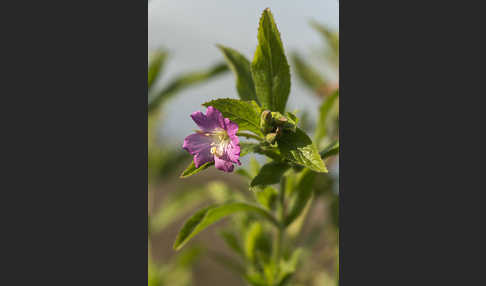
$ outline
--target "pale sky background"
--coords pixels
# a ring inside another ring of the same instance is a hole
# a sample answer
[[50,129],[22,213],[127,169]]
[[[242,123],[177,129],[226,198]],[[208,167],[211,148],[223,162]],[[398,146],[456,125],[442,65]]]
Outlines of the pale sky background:
[[[313,19],[331,28],[338,29],[339,0],[266,0],[176,0],[151,0],[148,4],[148,46],[149,52],[161,47],[167,48],[171,54],[164,71],[162,85],[179,73],[201,69],[223,60],[221,53],[214,45],[218,43],[238,50],[251,61],[257,44],[257,35],[258,21],[262,11],[267,7],[271,9],[279,29],[287,56],[295,50],[306,56],[322,47],[322,41],[317,32],[310,27],[309,21]],[[205,111],[201,104],[212,99],[226,97],[237,98],[234,77],[230,72],[207,83],[185,91],[175,97],[166,105],[162,132],[164,140],[176,144],[181,143],[196,127],[189,115],[196,110]],[[292,74],[292,82],[288,105],[288,109],[308,109],[313,116],[317,115],[317,100],[298,81]],[[323,62],[316,60],[317,67]]]

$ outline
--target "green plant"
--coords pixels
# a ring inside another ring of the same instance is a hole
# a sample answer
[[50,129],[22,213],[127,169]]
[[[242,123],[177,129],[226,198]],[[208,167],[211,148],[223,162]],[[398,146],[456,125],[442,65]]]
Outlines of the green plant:
[[[240,164],[239,158],[253,153],[266,157],[266,163],[262,166],[252,157],[248,168],[236,168],[235,172],[247,180],[251,196],[240,196],[223,186],[209,186],[212,191],[220,194],[218,203],[199,210],[185,222],[175,241],[173,249],[180,250],[196,235],[223,218],[230,217],[232,223],[220,233],[224,241],[239,256],[239,262],[222,256],[217,258],[252,285],[288,285],[297,273],[303,257],[308,256],[310,247],[324,227],[320,225],[315,227],[310,234],[302,231],[306,221],[306,216],[317,198],[328,198],[332,210],[334,226],[337,226],[337,197],[332,189],[336,179],[329,175],[325,162],[330,162],[339,152],[339,143],[337,130],[339,90],[334,90],[321,107],[314,139],[303,129],[299,127],[300,117],[286,110],[287,101],[290,94],[290,69],[278,30],[270,10],[266,8],[261,16],[258,32],[258,44],[252,63],[236,50],[218,45],[236,78],[236,88],[240,99],[215,99],[202,105],[208,108],[207,114],[196,112],[191,116],[201,129],[185,139],[184,146],[195,158],[180,177],[187,178],[213,166],[226,172],[233,172],[235,164]],[[240,142],[238,138],[245,138],[249,141]]]

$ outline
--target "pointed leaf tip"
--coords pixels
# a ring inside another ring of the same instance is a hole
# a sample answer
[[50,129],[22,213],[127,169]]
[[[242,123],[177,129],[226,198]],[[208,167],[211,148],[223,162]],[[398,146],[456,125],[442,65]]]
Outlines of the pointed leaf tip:
[[258,31],[258,44],[251,66],[251,71],[255,87],[256,95],[263,108],[277,111],[284,112],[290,90],[290,71],[278,29],[270,10],[268,8],[264,10],[260,19]]

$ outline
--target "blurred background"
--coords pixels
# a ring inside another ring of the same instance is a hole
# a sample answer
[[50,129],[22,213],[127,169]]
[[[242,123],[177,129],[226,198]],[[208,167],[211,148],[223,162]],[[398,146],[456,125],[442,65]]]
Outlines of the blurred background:
[[[197,210],[212,203],[224,201],[229,196],[251,196],[247,180],[235,173],[228,175],[212,168],[186,179],[180,179],[179,175],[192,160],[181,147],[184,138],[197,128],[189,116],[194,111],[206,111],[200,104],[216,98],[238,98],[233,75],[226,66],[221,52],[216,48],[216,44],[234,48],[251,60],[257,44],[258,21],[263,9],[270,7],[278,26],[291,69],[292,86],[287,109],[298,113],[301,120],[301,127],[312,133],[318,123],[319,107],[323,105],[331,92],[338,87],[338,76],[337,43],[339,4],[338,0],[286,1],[279,0],[271,1],[252,0],[242,1],[150,0],[148,6],[149,98],[149,285],[249,285],[238,274],[238,257],[228,244],[228,235],[221,234],[221,227],[238,221],[225,220],[201,233],[182,250],[176,253],[172,248],[173,242],[184,221]],[[336,157],[334,161],[326,161],[331,174],[321,175],[315,184],[316,192],[322,199],[316,200],[306,213],[306,223],[295,230],[296,240],[300,239],[300,234],[305,234],[308,257],[302,266],[306,271],[297,274],[292,285],[335,285],[337,257],[337,218],[335,218],[338,187],[338,165]],[[242,161],[243,165],[254,169],[263,163],[263,158],[247,156]],[[337,134],[337,120],[328,123],[334,126],[322,140],[322,146],[327,146]]]

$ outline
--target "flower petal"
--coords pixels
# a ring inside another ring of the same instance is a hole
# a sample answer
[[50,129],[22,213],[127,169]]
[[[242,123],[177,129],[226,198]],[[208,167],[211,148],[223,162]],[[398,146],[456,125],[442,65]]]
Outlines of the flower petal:
[[214,155],[209,152],[203,152],[205,153],[200,153],[194,156],[193,160],[196,168],[198,168],[204,164],[208,162],[213,162],[214,160]]
[[225,160],[230,161],[234,163],[238,163],[240,165],[242,164],[239,162],[240,152],[239,140],[237,136],[233,135],[234,136],[230,136],[231,141],[228,145],[225,151],[225,153],[223,157]]
[[213,155],[210,151],[211,148],[212,138],[203,134],[195,133],[188,136],[184,139],[183,148],[189,152],[190,154],[194,156],[194,161],[196,168],[207,162],[213,161]]
[[238,125],[235,123],[231,121],[227,118],[224,119],[225,123],[225,129],[230,137],[237,134],[238,129]]
[[194,121],[203,131],[208,132],[213,130],[219,127],[220,128],[224,128],[224,119],[220,111],[211,106],[210,105],[207,109],[206,115],[199,111],[192,113],[191,116]]
[[227,172],[232,172],[234,168],[234,166],[232,162],[226,161],[222,159],[215,156],[214,158],[215,162],[215,167],[220,170]]

